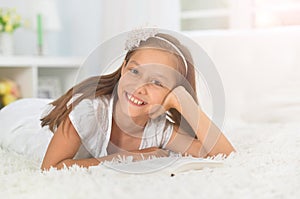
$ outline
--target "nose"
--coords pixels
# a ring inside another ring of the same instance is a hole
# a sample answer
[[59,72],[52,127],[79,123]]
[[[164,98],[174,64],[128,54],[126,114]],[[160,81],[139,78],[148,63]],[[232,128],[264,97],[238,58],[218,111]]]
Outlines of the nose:
[[144,94],[143,95],[147,93],[147,84],[148,83],[144,82],[139,81],[139,83],[138,81],[135,87],[134,93],[140,94]]
[[143,95],[148,94],[149,82],[149,81],[151,78],[148,73],[142,72],[140,72],[138,76],[138,77],[129,80],[131,85],[134,90],[132,91],[134,95],[135,94],[141,94]]

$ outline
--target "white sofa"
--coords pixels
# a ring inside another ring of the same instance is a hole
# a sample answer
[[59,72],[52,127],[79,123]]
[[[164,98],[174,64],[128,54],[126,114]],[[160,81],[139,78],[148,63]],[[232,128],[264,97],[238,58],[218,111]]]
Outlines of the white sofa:
[[238,118],[248,122],[287,122],[300,121],[300,27],[291,27],[287,28],[280,28],[255,30],[221,31],[195,32],[186,34],[200,45],[212,59],[221,77],[225,91],[226,101],[226,112],[227,118]]

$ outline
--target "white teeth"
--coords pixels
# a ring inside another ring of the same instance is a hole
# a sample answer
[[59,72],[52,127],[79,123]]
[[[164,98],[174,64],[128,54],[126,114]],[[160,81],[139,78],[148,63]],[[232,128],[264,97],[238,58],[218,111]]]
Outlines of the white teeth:
[[141,101],[137,99],[136,99],[131,95],[127,93],[127,96],[129,100],[135,104],[139,105],[143,104],[143,101]]

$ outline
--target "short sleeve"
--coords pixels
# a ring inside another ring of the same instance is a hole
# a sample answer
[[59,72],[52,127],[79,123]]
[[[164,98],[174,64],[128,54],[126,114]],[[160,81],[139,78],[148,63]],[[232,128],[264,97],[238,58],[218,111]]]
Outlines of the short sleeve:
[[108,112],[106,104],[101,103],[101,99],[83,99],[79,104],[75,106],[69,115],[70,120],[81,139],[83,145],[90,154],[94,157],[99,157],[104,156],[106,152],[106,148],[105,143],[107,140],[109,128],[107,124],[108,122]]

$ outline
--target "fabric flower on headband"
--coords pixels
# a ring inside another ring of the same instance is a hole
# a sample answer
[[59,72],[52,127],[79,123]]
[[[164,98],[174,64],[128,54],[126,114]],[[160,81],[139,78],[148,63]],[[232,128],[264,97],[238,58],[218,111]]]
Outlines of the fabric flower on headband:
[[125,43],[125,50],[129,51],[133,49],[134,48],[139,46],[141,41],[146,41],[148,38],[153,37],[159,32],[157,28],[143,28],[139,29],[133,30],[128,34],[128,38]]

